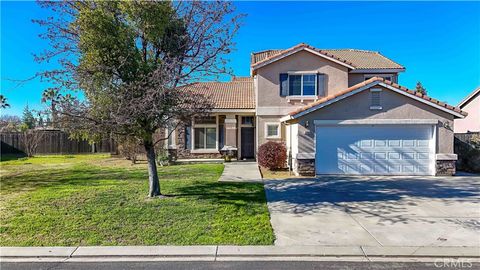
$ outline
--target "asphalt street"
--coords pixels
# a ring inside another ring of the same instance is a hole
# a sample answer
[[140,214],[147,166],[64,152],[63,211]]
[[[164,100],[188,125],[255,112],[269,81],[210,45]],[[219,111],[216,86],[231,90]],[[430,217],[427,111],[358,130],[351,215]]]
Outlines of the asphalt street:
[[461,261],[456,260],[452,261],[443,261],[440,259],[436,262],[422,263],[418,262],[414,263],[398,262],[328,262],[324,261],[320,262],[298,262],[268,261],[218,262],[94,262],[32,263],[1,263],[0,265],[2,270],[34,270],[57,270],[61,269],[72,270],[86,269],[93,270],[111,270],[134,269],[151,269],[186,270],[228,269],[237,270],[294,270],[298,269],[317,270],[351,270],[373,269],[371,270],[384,269],[388,269],[392,270],[401,269],[409,269],[413,270],[428,269],[480,269],[480,263],[472,263],[465,259]]

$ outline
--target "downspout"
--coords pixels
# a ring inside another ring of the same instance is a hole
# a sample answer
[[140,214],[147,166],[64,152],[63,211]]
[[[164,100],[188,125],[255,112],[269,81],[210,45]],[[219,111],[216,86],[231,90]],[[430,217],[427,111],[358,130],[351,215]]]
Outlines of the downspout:
[[292,158],[292,129],[290,124],[286,123],[286,125],[289,125],[289,134],[290,132],[289,139],[289,144],[288,155],[289,175],[292,175],[292,165],[293,167]]

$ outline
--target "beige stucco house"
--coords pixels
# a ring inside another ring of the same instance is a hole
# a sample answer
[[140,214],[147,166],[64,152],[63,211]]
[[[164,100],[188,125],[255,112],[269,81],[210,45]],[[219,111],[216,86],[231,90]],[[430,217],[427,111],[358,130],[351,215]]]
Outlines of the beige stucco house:
[[459,103],[458,107],[462,110],[468,113],[468,114],[465,118],[455,119],[455,126],[454,130],[456,134],[457,133],[480,132],[480,87],[476,89],[463,100]]
[[427,175],[454,174],[456,156],[453,152],[453,131],[455,119],[463,119],[467,114],[461,110],[404,88],[398,84],[398,75],[406,69],[378,52],[348,49],[329,50],[319,49],[303,43],[288,49],[257,52],[251,55],[250,77],[234,78],[229,82],[202,82],[189,85],[187,89],[207,95],[216,106],[209,118],[193,119],[191,123],[176,130],[167,145],[180,158],[220,157],[220,150],[226,146],[237,149],[238,159],[254,159],[259,145],[271,140],[284,142],[289,152],[288,166],[297,174],[305,175],[336,174],[393,175]]

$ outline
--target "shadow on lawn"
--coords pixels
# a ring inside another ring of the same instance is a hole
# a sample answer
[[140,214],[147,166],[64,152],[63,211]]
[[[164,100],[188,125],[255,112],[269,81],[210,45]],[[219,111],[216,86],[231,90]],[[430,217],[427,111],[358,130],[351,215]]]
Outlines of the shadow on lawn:
[[[263,203],[266,201],[262,184],[246,183],[220,183],[216,181],[219,173],[212,169],[186,165],[188,166],[173,166],[158,172],[162,191],[167,197],[174,198],[180,198],[185,197],[194,199],[209,200],[219,203],[242,204],[249,202],[256,202]],[[146,169],[130,169],[95,166],[88,166],[83,164],[72,168],[38,170],[29,172],[19,170],[18,174],[11,175],[7,177],[3,177],[1,188],[2,193],[22,191],[29,191],[41,188],[63,188],[66,186],[97,186],[121,184],[127,182],[125,181],[138,183],[146,186],[148,182],[148,177]]]
[[24,190],[33,190],[38,188],[59,186],[62,185],[90,186],[102,185],[105,181],[120,180],[143,180],[147,178],[146,173],[139,170],[121,170],[112,168],[92,167],[85,166],[81,168],[55,169],[36,170],[29,172],[20,171],[16,174],[11,175],[7,177],[2,177],[2,183],[1,188],[2,192],[12,192]]
[[0,162],[4,162],[8,161],[15,160],[22,158],[24,158],[27,156],[24,154],[1,154],[0,157]]
[[258,183],[228,183],[213,181],[215,182],[197,183],[192,183],[191,185],[187,185],[175,188],[175,191],[167,195],[175,197],[194,197],[205,200],[214,200],[227,203],[238,202],[242,201],[247,202],[265,203],[266,201],[265,195],[263,189],[263,185]]

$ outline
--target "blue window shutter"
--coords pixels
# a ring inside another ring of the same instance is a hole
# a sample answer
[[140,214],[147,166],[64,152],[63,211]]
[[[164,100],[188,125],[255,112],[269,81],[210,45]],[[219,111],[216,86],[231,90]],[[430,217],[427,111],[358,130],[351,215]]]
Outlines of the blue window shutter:
[[288,74],[284,73],[281,73],[280,76],[280,96],[287,96],[288,94]]
[[320,96],[324,96],[326,95],[325,91],[326,85],[325,78],[325,74],[317,74],[317,95]]

